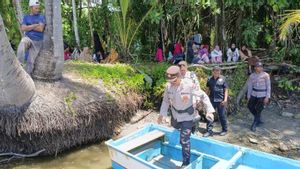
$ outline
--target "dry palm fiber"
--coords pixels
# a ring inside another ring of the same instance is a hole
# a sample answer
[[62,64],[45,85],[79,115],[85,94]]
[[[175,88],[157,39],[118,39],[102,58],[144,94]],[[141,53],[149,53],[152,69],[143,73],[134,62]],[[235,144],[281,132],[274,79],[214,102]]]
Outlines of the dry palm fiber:
[[49,155],[61,152],[72,147],[109,138],[114,134],[114,129],[120,126],[124,121],[128,121],[137,110],[141,102],[141,98],[136,94],[130,93],[110,95],[98,86],[94,86],[64,78],[63,80],[55,83],[40,82],[36,82],[37,93],[34,100],[24,113],[19,112],[15,113],[0,111],[0,152],[11,152],[29,154],[43,149],[47,149],[42,155]]

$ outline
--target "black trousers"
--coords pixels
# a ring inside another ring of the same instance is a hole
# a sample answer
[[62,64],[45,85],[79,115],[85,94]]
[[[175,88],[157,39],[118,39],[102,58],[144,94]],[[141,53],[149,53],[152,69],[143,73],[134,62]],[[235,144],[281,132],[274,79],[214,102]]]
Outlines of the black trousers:
[[248,103],[248,108],[253,115],[254,117],[254,123],[256,123],[256,124],[260,122],[261,122],[261,113],[264,108],[264,101],[265,97],[260,97],[260,98],[252,96],[251,97]]

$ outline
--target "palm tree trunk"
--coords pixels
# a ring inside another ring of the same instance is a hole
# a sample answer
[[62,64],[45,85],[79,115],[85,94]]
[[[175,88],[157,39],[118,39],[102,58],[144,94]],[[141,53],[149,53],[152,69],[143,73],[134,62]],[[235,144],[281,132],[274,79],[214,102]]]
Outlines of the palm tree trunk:
[[221,28],[222,34],[221,39],[222,37],[221,42],[221,44],[223,48],[223,54],[225,54],[227,47],[228,47],[226,35],[226,29],[225,24],[226,26],[225,22],[226,23],[225,6],[225,1],[223,0],[221,0],[221,18],[222,16],[221,21]]
[[15,112],[23,108],[30,103],[35,93],[35,86],[33,81],[27,73],[26,73],[17,60],[13,50],[11,47],[5,31],[5,29],[2,17],[0,16],[0,73],[0,111],[11,111]]
[[80,40],[78,32],[77,20],[76,11],[76,5],[75,0],[72,0],[72,4],[73,16],[73,22],[75,37],[76,43],[78,48],[80,49]]
[[[18,19],[20,26],[22,24],[24,15],[23,14],[22,8],[20,2],[20,0],[14,0],[13,3],[17,13]],[[19,26],[19,30],[22,36],[23,36],[23,32],[21,30]]]
[[60,3],[61,5],[61,0],[45,0],[46,28],[44,34],[43,47],[38,56],[35,63],[35,68],[34,68],[32,77],[37,79],[48,80],[52,81],[53,80],[57,80],[61,78],[62,74],[64,60],[63,59],[63,46],[62,29],[61,8]]

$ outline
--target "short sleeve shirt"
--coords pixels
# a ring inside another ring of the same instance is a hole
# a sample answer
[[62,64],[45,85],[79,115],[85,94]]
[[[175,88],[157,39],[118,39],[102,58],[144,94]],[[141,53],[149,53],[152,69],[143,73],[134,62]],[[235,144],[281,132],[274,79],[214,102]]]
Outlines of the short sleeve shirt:
[[208,87],[210,91],[210,95],[209,96],[211,101],[214,102],[222,102],[224,100],[225,90],[227,87],[228,89],[228,84],[225,77],[223,76],[221,76],[216,79],[213,76],[209,78],[207,82],[207,87]]
[[[23,19],[22,25],[27,25],[40,24],[44,24],[44,25],[46,24],[46,20],[44,16],[40,14],[36,14],[38,15],[25,15]],[[31,40],[38,41],[42,41],[43,39],[43,32],[35,31],[36,30],[33,30],[25,32],[25,35],[31,39]]]

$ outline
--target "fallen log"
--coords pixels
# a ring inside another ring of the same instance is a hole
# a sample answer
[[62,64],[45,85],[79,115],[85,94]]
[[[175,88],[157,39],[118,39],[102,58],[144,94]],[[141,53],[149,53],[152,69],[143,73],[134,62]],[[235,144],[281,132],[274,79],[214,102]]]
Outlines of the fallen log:
[[[201,64],[194,64],[187,67],[189,68],[196,67],[200,67],[206,70],[212,70],[213,68],[214,67],[210,66],[209,67],[205,65]],[[221,67],[221,70],[229,70],[237,68],[236,64],[235,66]]]

